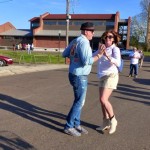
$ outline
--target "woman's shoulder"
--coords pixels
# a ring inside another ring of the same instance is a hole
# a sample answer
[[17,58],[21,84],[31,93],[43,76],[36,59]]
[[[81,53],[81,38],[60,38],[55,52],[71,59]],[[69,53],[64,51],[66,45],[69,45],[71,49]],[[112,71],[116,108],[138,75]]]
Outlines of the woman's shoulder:
[[113,50],[116,51],[120,51],[120,48],[118,47],[114,44],[112,47]]

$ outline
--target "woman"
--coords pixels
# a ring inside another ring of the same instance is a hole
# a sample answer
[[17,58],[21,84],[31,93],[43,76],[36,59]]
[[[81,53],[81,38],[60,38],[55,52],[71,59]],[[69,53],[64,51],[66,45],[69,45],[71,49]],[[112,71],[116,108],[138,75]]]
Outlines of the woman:
[[[113,91],[113,90],[117,88],[118,80],[119,82],[118,68],[121,64],[121,58],[120,49],[116,46],[120,39],[120,37],[115,31],[112,30],[104,32],[101,38],[102,42],[103,43],[99,45],[99,51],[105,51],[103,55],[98,61],[98,69],[99,87],[99,98],[102,110],[103,116],[103,122],[101,126],[95,129],[103,131],[107,129],[111,129],[109,130],[109,134],[113,134],[116,131],[117,123],[112,105],[109,100],[110,97]],[[96,55],[96,54],[97,53],[93,54]]]

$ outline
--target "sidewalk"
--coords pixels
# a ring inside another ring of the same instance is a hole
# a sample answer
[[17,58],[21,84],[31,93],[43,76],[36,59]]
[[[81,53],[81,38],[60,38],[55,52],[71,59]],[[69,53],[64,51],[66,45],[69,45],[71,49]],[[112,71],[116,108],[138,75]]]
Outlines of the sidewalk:
[[53,70],[57,69],[68,68],[68,65],[64,64],[40,64],[26,65],[27,64],[23,65],[13,65],[15,64],[7,66],[1,67],[0,68],[0,77],[3,76],[13,75],[20,74],[35,72],[37,72],[47,70]]

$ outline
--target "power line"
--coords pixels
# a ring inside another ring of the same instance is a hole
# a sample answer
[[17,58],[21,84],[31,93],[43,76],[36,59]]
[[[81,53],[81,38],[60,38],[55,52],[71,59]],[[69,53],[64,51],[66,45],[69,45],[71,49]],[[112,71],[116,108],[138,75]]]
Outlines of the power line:
[[0,1],[0,3],[6,3],[4,2],[14,1],[12,0],[3,0],[5,1]]

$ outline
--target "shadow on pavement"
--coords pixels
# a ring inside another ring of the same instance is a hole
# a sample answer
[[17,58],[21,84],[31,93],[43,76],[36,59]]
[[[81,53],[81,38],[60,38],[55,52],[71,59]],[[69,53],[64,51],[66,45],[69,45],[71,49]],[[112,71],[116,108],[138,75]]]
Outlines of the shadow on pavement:
[[52,123],[58,126],[62,127],[65,126],[61,123],[50,118],[54,118],[65,119],[66,117],[66,116],[60,113],[46,110],[39,107],[33,105],[29,103],[22,100],[11,97],[6,95],[0,94],[0,108],[7,111],[11,112],[24,118],[40,124],[44,126],[61,132],[63,130],[55,126],[50,124],[51,123]]
[[[146,90],[146,88],[138,87],[138,85],[135,89],[135,86],[127,85],[123,84],[119,84],[117,92],[121,94],[125,95],[127,96],[121,96],[123,97],[116,96],[117,98],[130,101],[140,102],[144,104],[149,106],[150,105],[149,96],[149,91],[148,87]],[[141,91],[144,90],[145,90],[145,91]],[[144,99],[145,101],[142,100]],[[137,80],[136,78],[135,80]],[[127,97],[128,95],[128,99]],[[147,93],[146,91],[147,90]]]
[[5,131],[1,131],[0,134],[0,149],[7,150],[36,150],[36,148],[35,148],[27,142],[20,137],[15,134],[11,132]]
[[[1,94],[0,95],[0,109],[2,109],[8,111],[24,118],[42,125],[46,127],[50,128],[59,132],[63,132],[64,126],[60,121],[56,121],[56,119],[66,120],[66,115],[65,115],[61,113],[48,110],[35,106],[29,103],[19,99],[13,98],[13,97]],[[81,121],[83,126],[85,126],[89,128],[95,129],[98,126],[82,121]],[[57,127],[58,126],[60,127]]]

